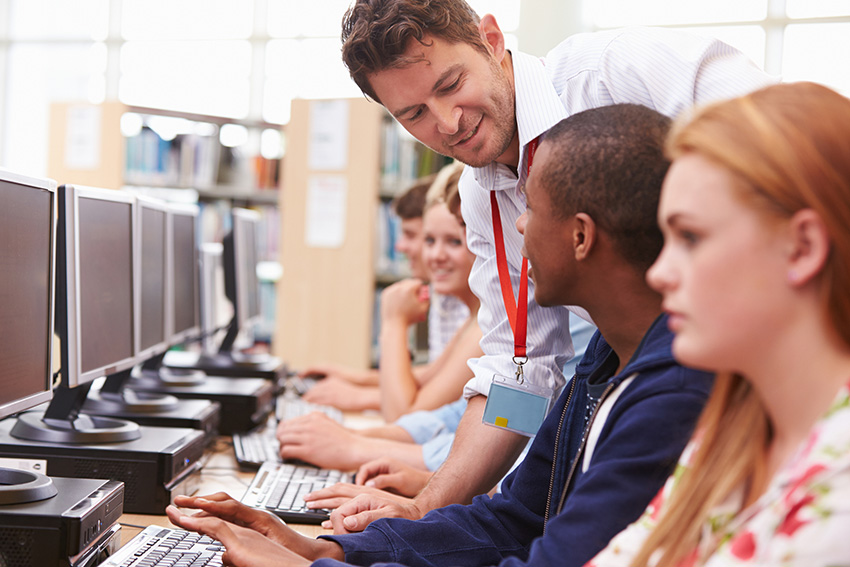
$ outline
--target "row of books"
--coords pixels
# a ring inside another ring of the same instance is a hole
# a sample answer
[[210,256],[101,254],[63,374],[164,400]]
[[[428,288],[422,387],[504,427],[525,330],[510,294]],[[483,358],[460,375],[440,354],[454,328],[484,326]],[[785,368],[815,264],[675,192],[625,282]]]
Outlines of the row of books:
[[381,133],[381,146],[382,150],[381,163],[381,194],[390,198],[402,192],[412,185],[417,179],[436,172],[449,162],[449,158],[440,155],[420,143],[394,121],[388,120],[383,122]]
[[409,264],[405,255],[398,252],[395,248],[400,232],[400,220],[392,209],[390,201],[379,201],[378,206],[376,229],[377,233],[375,241],[375,271],[379,279],[392,279],[406,277],[409,273]]
[[222,186],[229,186],[252,190],[276,189],[279,185],[280,160],[265,158],[261,156],[246,156],[237,148],[229,148],[221,145],[217,135],[180,134],[170,140],[163,139],[152,129],[145,125],[137,135],[126,138],[125,147],[125,180],[127,184],[140,185],[190,187],[202,190]]

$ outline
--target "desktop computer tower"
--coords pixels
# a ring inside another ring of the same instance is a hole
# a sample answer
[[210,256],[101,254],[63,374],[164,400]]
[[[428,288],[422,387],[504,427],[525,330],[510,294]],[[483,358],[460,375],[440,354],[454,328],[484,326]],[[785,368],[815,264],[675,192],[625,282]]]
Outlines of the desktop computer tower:
[[129,513],[162,514],[174,496],[194,493],[198,487],[198,479],[192,475],[201,468],[199,462],[205,447],[204,432],[195,429],[140,426],[142,434],[140,438],[132,441],[93,444],[64,444],[21,439],[10,435],[17,419],[31,419],[40,413],[25,412],[16,417],[0,421],[0,457],[16,458],[37,466],[43,473],[53,477],[63,477],[118,480],[124,483],[124,511]]
[[167,383],[155,378],[147,377],[143,374],[129,381],[127,386],[136,392],[167,394],[186,400],[211,400],[221,405],[219,434],[229,435],[248,431],[264,423],[273,410],[275,400],[274,389],[271,381],[259,378],[242,378],[238,379],[216,376],[208,376],[195,383]]
[[211,444],[218,435],[222,414],[219,402],[202,399],[178,399],[174,406],[159,410],[146,410],[138,411],[131,407],[101,398],[98,391],[92,390],[89,394],[88,399],[82,409],[83,413],[132,421],[141,425],[156,427],[170,427],[196,429],[204,433],[207,446]]
[[7,567],[79,567],[95,565],[98,558],[107,556],[120,546],[120,541],[118,521],[123,512],[124,485],[119,481],[54,477],[52,481],[58,492],[55,496],[38,501],[0,506],[0,565]]
[[280,358],[264,354],[256,355],[226,352],[210,354],[190,351],[168,351],[163,360],[163,364],[170,368],[181,370],[199,370],[211,376],[223,376],[235,378],[263,378],[272,382],[274,386],[274,394],[282,393],[287,377],[287,366]]

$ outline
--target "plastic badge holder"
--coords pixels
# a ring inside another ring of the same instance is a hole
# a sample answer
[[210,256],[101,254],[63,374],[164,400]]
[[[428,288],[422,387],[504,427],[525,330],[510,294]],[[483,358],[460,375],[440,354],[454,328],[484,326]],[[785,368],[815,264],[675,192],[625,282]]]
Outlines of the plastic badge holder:
[[485,423],[527,436],[532,437],[537,433],[550,408],[552,397],[550,390],[529,384],[519,384],[515,378],[508,378],[496,376],[491,384],[482,420]]

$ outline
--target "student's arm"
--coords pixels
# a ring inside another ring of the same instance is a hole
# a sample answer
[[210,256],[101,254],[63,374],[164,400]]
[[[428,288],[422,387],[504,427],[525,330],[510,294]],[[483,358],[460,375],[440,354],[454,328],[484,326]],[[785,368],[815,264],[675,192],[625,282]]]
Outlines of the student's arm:
[[365,463],[385,456],[390,455],[412,466],[425,469],[425,465],[421,446],[413,443],[382,438],[368,437],[345,427],[318,411],[313,413],[280,423],[276,433],[280,446],[281,458],[302,460],[320,467],[345,470],[355,470]]
[[354,384],[363,386],[367,385],[378,386],[378,373],[376,369],[357,369],[340,365],[327,363],[308,366],[297,374],[302,377],[318,376],[324,378],[329,378],[343,380]]
[[326,378],[318,383],[302,396],[305,401],[316,404],[332,406],[344,411],[360,411],[380,408],[380,391],[378,387],[372,386],[359,386],[341,379],[333,378]]
[[415,279],[408,279],[396,283],[386,288],[381,295],[381,326],[379,338],[380,356],[379,368],[381,404],[382,415],[388,421],[392,421],[408,411],[418,391],[418,384],[415,378],[408,345],[408,328],[413,324],[427,317],[428,302],[421,299],[422,281]]
[[406,413],[421,410],[432,410],[453,402],[460,398],[465,384],[473,376],[468,364],[469,360],[479,357],[482,353],[479,344],[481,337],[480,329],[475,320],[475,316],[471,315],[467,321],[460,327],[447,347],[433,364],[434,374],[430,380],[419,388]]

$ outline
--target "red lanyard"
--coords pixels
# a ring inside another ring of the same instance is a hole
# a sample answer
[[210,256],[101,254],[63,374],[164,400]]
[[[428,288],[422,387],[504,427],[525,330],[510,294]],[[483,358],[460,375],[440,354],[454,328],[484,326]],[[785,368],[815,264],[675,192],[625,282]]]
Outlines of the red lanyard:
[[[507,316],[514,335],[515,354],[514,360],[521,368],[522,362],[518,360],[526,358],[527,312],[527,298],[528,278],[527,271],[528,263],[527,258],[523,258],[521,268],[518,299],[515,303],[506,256],[500,213],[495,191],[490,191],[492,218],[498,270],[500,285]],[[526,170],[526,180],[530,171],[534,154],[537,147],[537,138],[528,144]]]

